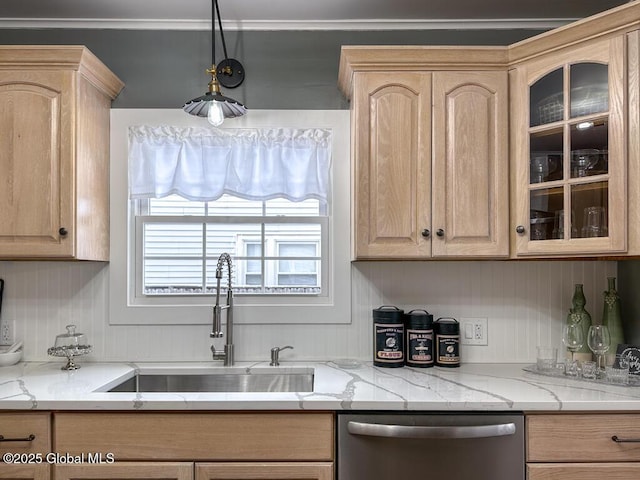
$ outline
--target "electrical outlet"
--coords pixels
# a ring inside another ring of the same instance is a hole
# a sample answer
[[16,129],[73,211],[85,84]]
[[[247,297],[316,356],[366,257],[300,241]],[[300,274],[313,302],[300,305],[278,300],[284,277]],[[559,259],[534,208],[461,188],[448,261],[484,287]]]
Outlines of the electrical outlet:
[[464,345],[480,345],[484,346],[488,345],[488,318],[460,318],[461,330],[461,343]]
[[0,345],[12,345],[14,341],[13,322],[9,322],[8,320],[3,320],[0,325]]

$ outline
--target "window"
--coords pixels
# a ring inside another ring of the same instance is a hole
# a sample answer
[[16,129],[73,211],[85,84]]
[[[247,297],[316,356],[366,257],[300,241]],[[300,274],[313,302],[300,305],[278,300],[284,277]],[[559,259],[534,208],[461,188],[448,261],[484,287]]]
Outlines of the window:
[[138,253],[137,296],[179,295],[211,295],[216,287],[215,272],[218,258],[224,251],[231,255],[234,265],[234,293],[241,295],[327,295],[322,272],[327,270],[328,254],[322,246],[327,244],[327,207],[325,203],[312,199],[296,203],[281,198],[264,201],[249,201],[226,194],[212,202],[194,202],[175,195],[157,199],[141,199],[133,201],[136,221],[136,249]]
[[[211,305],[216,301],[211,294],[159,294],[141,295],[142,283],[135,280],[143,278],[140,243],[136,244],[144,217],[149,217],[148,233],[161,234],[164,224],[187,223],[200,216],[197,231],[202,232],[201,224],[211,222],[237,226],[245,223],[249,216],[261,217],[257,223],[261,227],[236,236],[235,244],[229,246],[238,255],[234,259],[234,283],[241,281],[248,287],[276,284],[278,275],[282,274],[282,281],[290,280],[292,275],[298,275],[296,282],[308,281],[315,273],[310,265],[315,261],[322,293],[262,294],[237,293],[234,299],[234,322],[238,324],[331,324],[351,322],[351,269],[349,243],[350,166],[349,159],[349,110],[301,111],[252,110],[250,114],[226,123],[220,131],[233,131],[239,128],[271,128],[275,125],[299,129],[328,129],[331,133],[331,186],[326,197],[326,211],[316,201],[314,219],[307,211],[298,215],[306,218],[302,224],[315,223],[322,229],[315,252],[322,259],[319,265],[304,244],[317,242],[317,238],[302,237],[296,215],[283,222],[279,212],[266,212],[265,233],[268,237],[263,252],[261,242],[262,214],[257,207],[233,219],[227,218],[231,203],[222,204],[217,202],[237,202],[239,198],[221,197],[215,202],[192,199],[187,204],[184,198],[170,195],[157,199],[129,199],[128,162],[131,128],[142,125],[199,130],[203,124],[202,119],[187,115],[180,109],[115,109],[111,111],[111,205],[111,261],[98,272],[109,276],[109,323],[113,325],[134,326],[149,325],[184,326],[200,326],[205,337],[211,322]],[[188,239],[180,236],[178,248],[161,261],[163,244],[160,240],[148,253],[153,253],[156,272],[149,271],[145,280],[159,288],[164,288],[167,268],[173,268],[172,281],[193,282],[190,287],[201,288],[202,278],[195,284],[191,263],[195,263],[201,275],[202,269],[195,254],[194,235]],[[180,216],[167,222],[164,214],[156,209],[178,199],[172,206]],[[296,202],[284,199],[275,198],[266,200],[266,207],[283,202],[278,209],[289,203],[299,207],[319,198]],[[295,224],[297,236],[292,238],[277,231],[275,226],[286,222]],[[292,242],[299,245],[297,254],[278,245]],[[157,335],[181,335],[178,331],[159,328]],[[174,268],[169,260],[176,261],[183,269]],[[251,200],[241,199],[246,208]],[[199,239],[195,246],[203,248]],[[204,215],[204,203],[209,211]]]

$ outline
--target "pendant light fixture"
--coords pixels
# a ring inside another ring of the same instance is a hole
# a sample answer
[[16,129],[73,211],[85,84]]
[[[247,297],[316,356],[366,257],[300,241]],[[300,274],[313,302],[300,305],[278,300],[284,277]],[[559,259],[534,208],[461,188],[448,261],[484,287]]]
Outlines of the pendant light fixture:
[[[183,110],[189,114],[207,118],[210,124],[217,126],[221,125],[225,118],[232,118],[244,115],[247,110],[243,104],[221,94],[220,85],[229,88],[236,88],[243,82],[245,75],[244,69],[240,62],[234,59],[228,58],[222,23],[217,0],[212,0],[212,66],[205,71],[212,76],[208,86],[208,92],[201,96],[184,103]],[[224,55],[224,59],[217,64],[215,58],[215,30],[216,16],[218,22]]]

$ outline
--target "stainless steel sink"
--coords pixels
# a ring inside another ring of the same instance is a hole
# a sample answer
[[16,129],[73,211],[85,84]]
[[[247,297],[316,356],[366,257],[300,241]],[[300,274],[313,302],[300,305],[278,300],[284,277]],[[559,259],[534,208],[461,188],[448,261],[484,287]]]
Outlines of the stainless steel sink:
[[191,372],[177,372],[165,373],[141,372],[110,389],[109,392],[192,392],[196,393],[209,392],[312,392],[314,378],[313,369],[301,369],[301,371],[287,372],[280,372],[269,370],[246,371],[245,369],[232,371],[218,371],[205,373]]

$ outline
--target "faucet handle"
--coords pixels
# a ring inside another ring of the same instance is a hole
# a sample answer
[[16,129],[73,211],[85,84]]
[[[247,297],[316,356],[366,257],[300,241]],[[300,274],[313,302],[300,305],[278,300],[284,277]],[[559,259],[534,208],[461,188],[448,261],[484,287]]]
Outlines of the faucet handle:
[[295,347],[288,345],[287,346],[281,347],[273,347],[271,350],[271,361],[270,366],[279,366],[279,352],[286,349],[292,349]]

